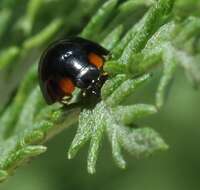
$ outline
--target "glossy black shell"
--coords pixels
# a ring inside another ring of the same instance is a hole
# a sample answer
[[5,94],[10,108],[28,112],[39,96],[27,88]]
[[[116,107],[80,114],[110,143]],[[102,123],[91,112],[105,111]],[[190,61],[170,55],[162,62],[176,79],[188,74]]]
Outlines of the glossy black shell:
[[94,86],[94,81],[98,81],[98,83],[103,83],[100,78],[102,73],[101,69],[99,69],[94,65],[90,64],[88,58],[88,54],[92,52],[102,57],[108,54],[107,50],[99,45],[91,41],[78,37],[72,38],[58,41],[49,46],[46,50],[41,57],[38,70],[39,74],[39,82],[42,93],[47,103],[51,104],[57,101],[61,101],[65,94],[61,90],[58,85],[58,81],[66,77],[70,79],[74,84],[77,87],[88,90],[91,89],[94,91],[97,90],[97,86],[101,86],[103,84],[95,84]]

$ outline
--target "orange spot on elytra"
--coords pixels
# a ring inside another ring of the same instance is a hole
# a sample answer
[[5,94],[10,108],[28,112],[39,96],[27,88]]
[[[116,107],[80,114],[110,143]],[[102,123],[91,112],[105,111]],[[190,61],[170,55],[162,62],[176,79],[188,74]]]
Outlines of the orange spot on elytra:
[[98,69],[102,67],[103,66],[103,62],[104,62],[102,57],[101,57],[98,55],[94,53],[89,53],[88,57],[91,64],[95,65]]
[[65,94],[70,94],[74,91],[75,87],[73,83],[70,79],[66,78],[64,78],[59,81],[59,85],[62,90]]

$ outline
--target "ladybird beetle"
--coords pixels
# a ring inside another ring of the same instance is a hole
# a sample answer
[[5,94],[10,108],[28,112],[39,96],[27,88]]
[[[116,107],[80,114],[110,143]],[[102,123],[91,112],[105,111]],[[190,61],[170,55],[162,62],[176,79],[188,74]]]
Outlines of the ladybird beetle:
[[72,38],[58,41],[49,46],[45,52],[42,55],[40,60],[38,72],[39,72],[39,82],[42,93],[45,99],[48,104],[52,104],[56,102],[64,102],[64,99],[71,97],[75,87],[81,88],[83,96],[88,94],[92,95],[99,96],[101,87],[107,78],[107,74],[103,70],[103,65],[105,60],[105,56],[109,54],[108,50],[93,42],[79,37],[74,37],[76,38]]

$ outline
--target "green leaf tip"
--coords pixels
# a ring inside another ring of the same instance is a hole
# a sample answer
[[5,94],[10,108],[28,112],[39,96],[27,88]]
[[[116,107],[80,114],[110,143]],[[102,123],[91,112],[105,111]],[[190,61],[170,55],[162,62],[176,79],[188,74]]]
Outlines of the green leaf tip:
[[157,113],[157,111],[156,107],[152,105],[142,104],[135,104],[137,105],[120,106],[118,106],[114,108],[113,109],[115,116],[119,122],[121,122],[127,125],[129,125],[133,123],[137,120],[141,118],[142,118],[147,115],[147,116],[153,114]]
[[115,135],[114,133],[112,141],[112,152],[113,158],[116,164],[119,168],[124,169],[126,168],[126,162],[123,157],[121,153],[121,148],[119,143],[117,139],[118,138],[116,133]]
[[73,140],[68,152],[68,158],[70,159],[74,157],[79,149],[83,146],[90,137],[90,136],[92,132],[93,119],[92,116],[92,111],[88,110],[84,110],[80,113],[79,118],[79,124],[77,132],[75,138]]
[[105,102],[110,106],[114,106],[119,104],[126,98],[133,93],[136,89],[138,87],[144,83],[144,82],[150,78],[150,75],[148,74],[146,75],[145,75],[136,79],[129,79],[125,81],[117,88],[115,90],[106,100]]
[[120,128],[121,132],[120,135],[120,139],[123,146],[125,150],[127,150],[129,153],[137,158],[147,156],[151,154],[156,151],[161,150],[165,150],[169,147],[168,146],[160,136],[159,134],[152,129],[150,128],[145,128],[133,129],[133,130],[126,128]]

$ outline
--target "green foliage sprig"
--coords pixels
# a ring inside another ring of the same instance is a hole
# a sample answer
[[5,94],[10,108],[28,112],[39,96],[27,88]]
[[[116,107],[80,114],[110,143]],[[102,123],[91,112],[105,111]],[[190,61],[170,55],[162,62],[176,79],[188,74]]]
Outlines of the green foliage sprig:
[[[19,166],[29,159],[46,151],[46,147],[43,143],[64,129],[78,122],[77,132],[68,152],[68,158],[73,158],[81,147],[88,141],[90,141],[88,157],[88,173],[94,173],[99,150],[104,133],[108,136],[111,145],[113,158],[120,168],[125,168],[126,164],[121,152],[123,148],[136,158],[146,156],[158,150],[164,150],[168,147],[159,134],[149,127],[139,125],[138,121],[149,115],[157,113],[164,104],[166,91],[179,66],[183,68],[194,86],[198,86],[200,81],[199,52],[199,41],[200,25],[199,14],[196,10],[193,15],[185,16],[181,11],[183,7],[188,5],[186,0],[181,4],[172,0],[161,0],[155,1],[141,0],[127,0],[123,1],[113,0],[108,0],[97,10],[97,6],[102,3],[98,0],[76,1],[67,1],[57,4],[53,1],[45,2],[41,0],[29,0],[26,6],[24,15],[19,15],[17,23],[15,17],[18,11],[11,11],[17,0],[1,2],[0,40],[4,41],[4,35],[12,36],[20,33],[20,40],[14,43],[14,38],[10,37],[0,51],[0,70],[11,76],[16,76],[15,69],[23,65],[26,60],[33,64],[23,77],[22,83],[17,84],[18,89],[14,99],[10,100],[10,104],[1,108],[0,129],[0,181],[4,180]],[[92,106],[86,106],[84,102],[76,102],[76,93],[74,99],[75,103],[63,108],[59,103],[48,107],[44,102],[37,84],[37,59],[43,46],[57,35],[61,37],[63,32],[69,35],[73,28],[78,28],[77,21],[81,21],[83,17],[92,14],[90,13],[97,11],[80,35],[86,38],[99,42],[111,51],[107,59],[103,70],[109,73],[109,78],[101,89],[101,100]],[[142,103],[125,104],[126,99],[139,89],[142,85],[153,79],[151,75],[160,65],[164,69],[155,96],[155,103],[150,104]],[[53,21],[38,19],[42,17],[41,6],[47,15],[56,5],[60,13],[54,16]],[[63,7],[75,7],[72,12],[67,12]],[[5,34],[9,27],[10,23],[14,23],[10,33]],[[35,28],[41,28],[38,32]],[[14,91],[14,85],[10,91]]]

